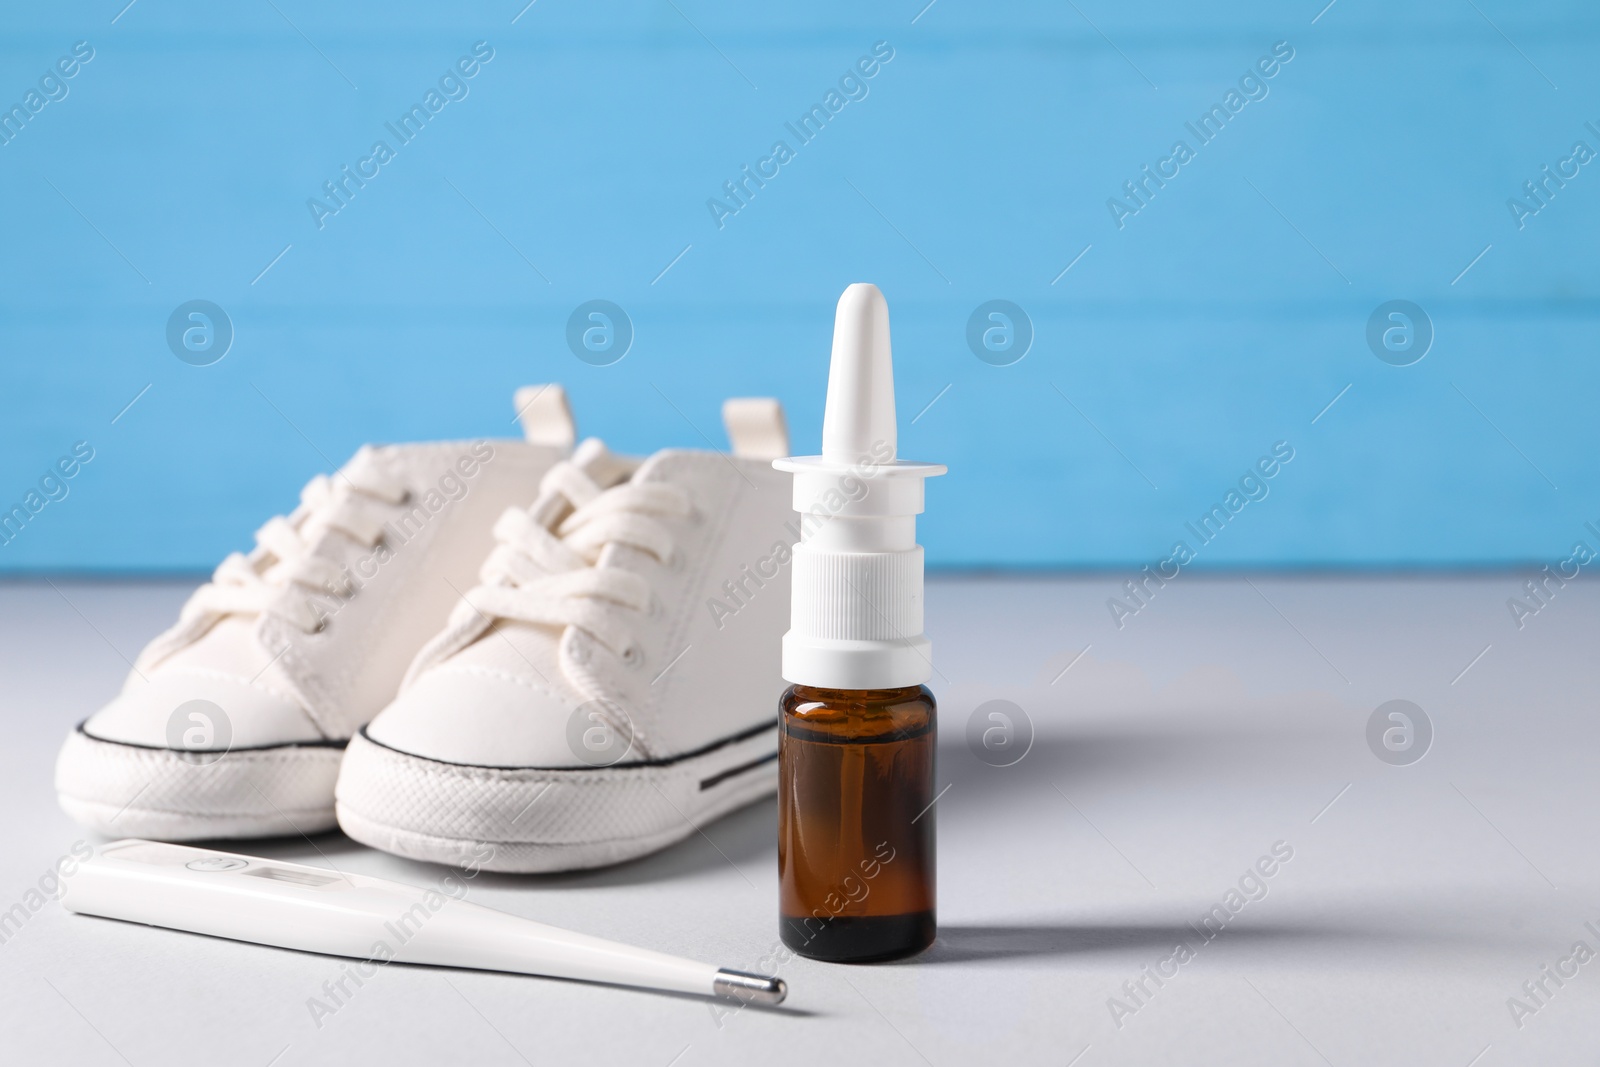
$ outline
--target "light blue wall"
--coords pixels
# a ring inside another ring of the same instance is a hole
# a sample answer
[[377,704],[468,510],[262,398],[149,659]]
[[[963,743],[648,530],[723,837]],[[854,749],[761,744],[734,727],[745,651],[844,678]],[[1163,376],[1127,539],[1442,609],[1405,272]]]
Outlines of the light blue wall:
[[[904,456],[949,463],[921,529],[931,564],[1120,567],[1156,559],[1276,441],[1290,441],[1296,457],[1200,556],[1200,565],[1455,565],[1557,559],[1600,513],[1597,442],[1600,161],[1586,166],[1519,230],[1506,201],[1579,140],[1600,151],[1600,15],[1591,4],[1447,0],[1260,3],[1018,3],[908,2],[760,5],[684,0],[597,5],[545,0],[443,5],[175,2],[103,0],[9,7],[0,41],[0,101],[10,106],[80,39],[95,56],[0,152],[0,498],[9,505],[80,439],[96,456],[0,554],[0,571],[207,568],[363,441],[509,433],[510,391],[523,382],[564,381],[585,429],[629,451],[722,440],[717,410],[725,394],[776,394],[788,405],[800,448],[817,448],[833,300],[849,281],[877,281],[892,304]],[[320,230],[305,204],[480,39],[495,58]],[[568,313],[593,297],[621,304],[638,332],[628,357],[607,368],[581,363],[564,344]],[[1391,298],[1420,303],[1437,331],[1427,358],[1404,368],[1381,363],[1364,340],[1368,313]],[[223,306],[237,333],[227,358],[205,368],[179,362],[163,339],[169,313],[197,297]],[[1024,307],[1037,333],[1027,358],[1004,368],[980,362],[963,339],[970,311],[996,297]],[[895,56],[808,146],[784,130],[880,40]],[[1208,146],[1184,129],[1281,40],[1295,53]],[[783,138],[796,157],[720,230],[705,202]],[[1119,230],[1106,201],[1182,137],[1196,156]]]

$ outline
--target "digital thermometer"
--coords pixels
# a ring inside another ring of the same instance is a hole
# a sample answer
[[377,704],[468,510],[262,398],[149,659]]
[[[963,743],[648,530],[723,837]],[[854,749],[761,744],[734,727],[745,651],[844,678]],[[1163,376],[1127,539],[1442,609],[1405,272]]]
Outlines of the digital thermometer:
[[517,973],[720,997],[763,1004],[778,1004],[787,994],[782,979],[726,969],[557,928],[454,898],[443,892],[365,876],[175,844],[129,839],[105,845],[68,880],[61,903],[71,911],[260,944],[344,957]]

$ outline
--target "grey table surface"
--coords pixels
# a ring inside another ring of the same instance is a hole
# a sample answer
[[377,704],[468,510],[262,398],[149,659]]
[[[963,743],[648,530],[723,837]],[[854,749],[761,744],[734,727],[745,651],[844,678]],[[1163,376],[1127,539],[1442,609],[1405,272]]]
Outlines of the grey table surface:
[[[0,1039],[6,1063],[157,1064],[463,1063],[708,1064],[1437,1064],[1446,1067],[1595,1063],[1600,1056],[1600,962],[1574,947],[1600,950],[1596,691],[1599,588],[1585,579],[1566,586],[1519,629],[1505,603],[1523,589],[1519,575],[1459,577],[1182,576],[1117,629],[1106,606],[1123,576],[933,578],[927,600],[940,703],[939,942],[917,960],[864,968],[784,961],[792,996],[783,1009],[730,1011],[690,998],[493,974],[390,965],[321,1018],[308,1005],[341,970],[340,960],[70,915],[48,901],[0,943]],[[69,728],[113,693],[138,647],[173,617],[192,582],[96,583],[59,580],[0,584],[0,826],[0,910],[13,907],[78,840],[98,844],[57,809],[51,784],[54,753]],[[775,805],[769,800],[720,821],[656,857],[602,871],[546,877],[478,876],[468,898],[522,915],[728,966],[756,969],[776,944]],[[365,849],[335,834],[255,843],[241,850],[425,884],[446,872]],[[989,700],[1013,701],[1033,723],[1032,747],[1011,767],[983,763],[966,744],[968,720]],[[1426,756],[1403,766],[1382,761],[1368,744],[1368,718],[1393,699],[1415,702],[1433,728]],[[1234,898],[1228,894],[1273,847],[1293,855]],[[1227,924],[1208,941],[1195,928],[1211,908],[1235,904]]]

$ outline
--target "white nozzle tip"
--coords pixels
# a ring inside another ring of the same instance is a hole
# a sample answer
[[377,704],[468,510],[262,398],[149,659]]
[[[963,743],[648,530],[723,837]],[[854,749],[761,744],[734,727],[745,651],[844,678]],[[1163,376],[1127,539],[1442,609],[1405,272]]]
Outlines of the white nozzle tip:
[[874,283],[859,282],[851,283],[841,295],[837,307],[841,313],[846,307],[873,303],[886,308],[886,302],[879,288]]
[[894,457],[897,440],[888,306],[880,290],[871,283],[854,283],[846,288],[837,305],[823,432],[823,456],[850,464],[869,454]]

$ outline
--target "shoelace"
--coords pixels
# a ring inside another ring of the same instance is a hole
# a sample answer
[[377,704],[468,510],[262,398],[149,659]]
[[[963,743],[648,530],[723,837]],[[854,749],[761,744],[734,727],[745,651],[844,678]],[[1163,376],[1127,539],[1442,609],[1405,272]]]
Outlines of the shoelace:
[[540,508],[506,511],[493,528],[497,545],[482,568],[481,583],[467,594],[467,603],[487,620],[506,619],[547,626],[574,627],[585,631],[629,663],[637,662],[639,651],[629,622],[619,609],[648,615],[655,597],[648,580],[625,569],[596,566],[602,550],[608,544],[628,545],[670,565],[678,550],[662,518],[691,515],[691,500],[683,490],[667,484],[624,484],[604,490],[574,463],[562,462],[551,469],[541,484],[541,505],[553,494],[560,494],[574,509],[553,531],[532,516]]
[[235,552],[223,560],[214,573],[211,582],[199,588],[185,605],[181,616],[186,622],[200,616],[256,615],[265,614],[280,618],[308,634],[320,630],[323,621],[301,588],[325,593],[345,591],[350,579],[341,567],[330,560],[311,555],[312,543],[306,534],[327,529],[338,529],[364,547],[375,547],[383,534],[384,518],[374,513],[372,501],[394,506],[407,499],[407,490],[381,475],[360,457],[334,478],[320,474],[302,489],[298,521],[276,515],[256,532],[257,549],[248,556]]

